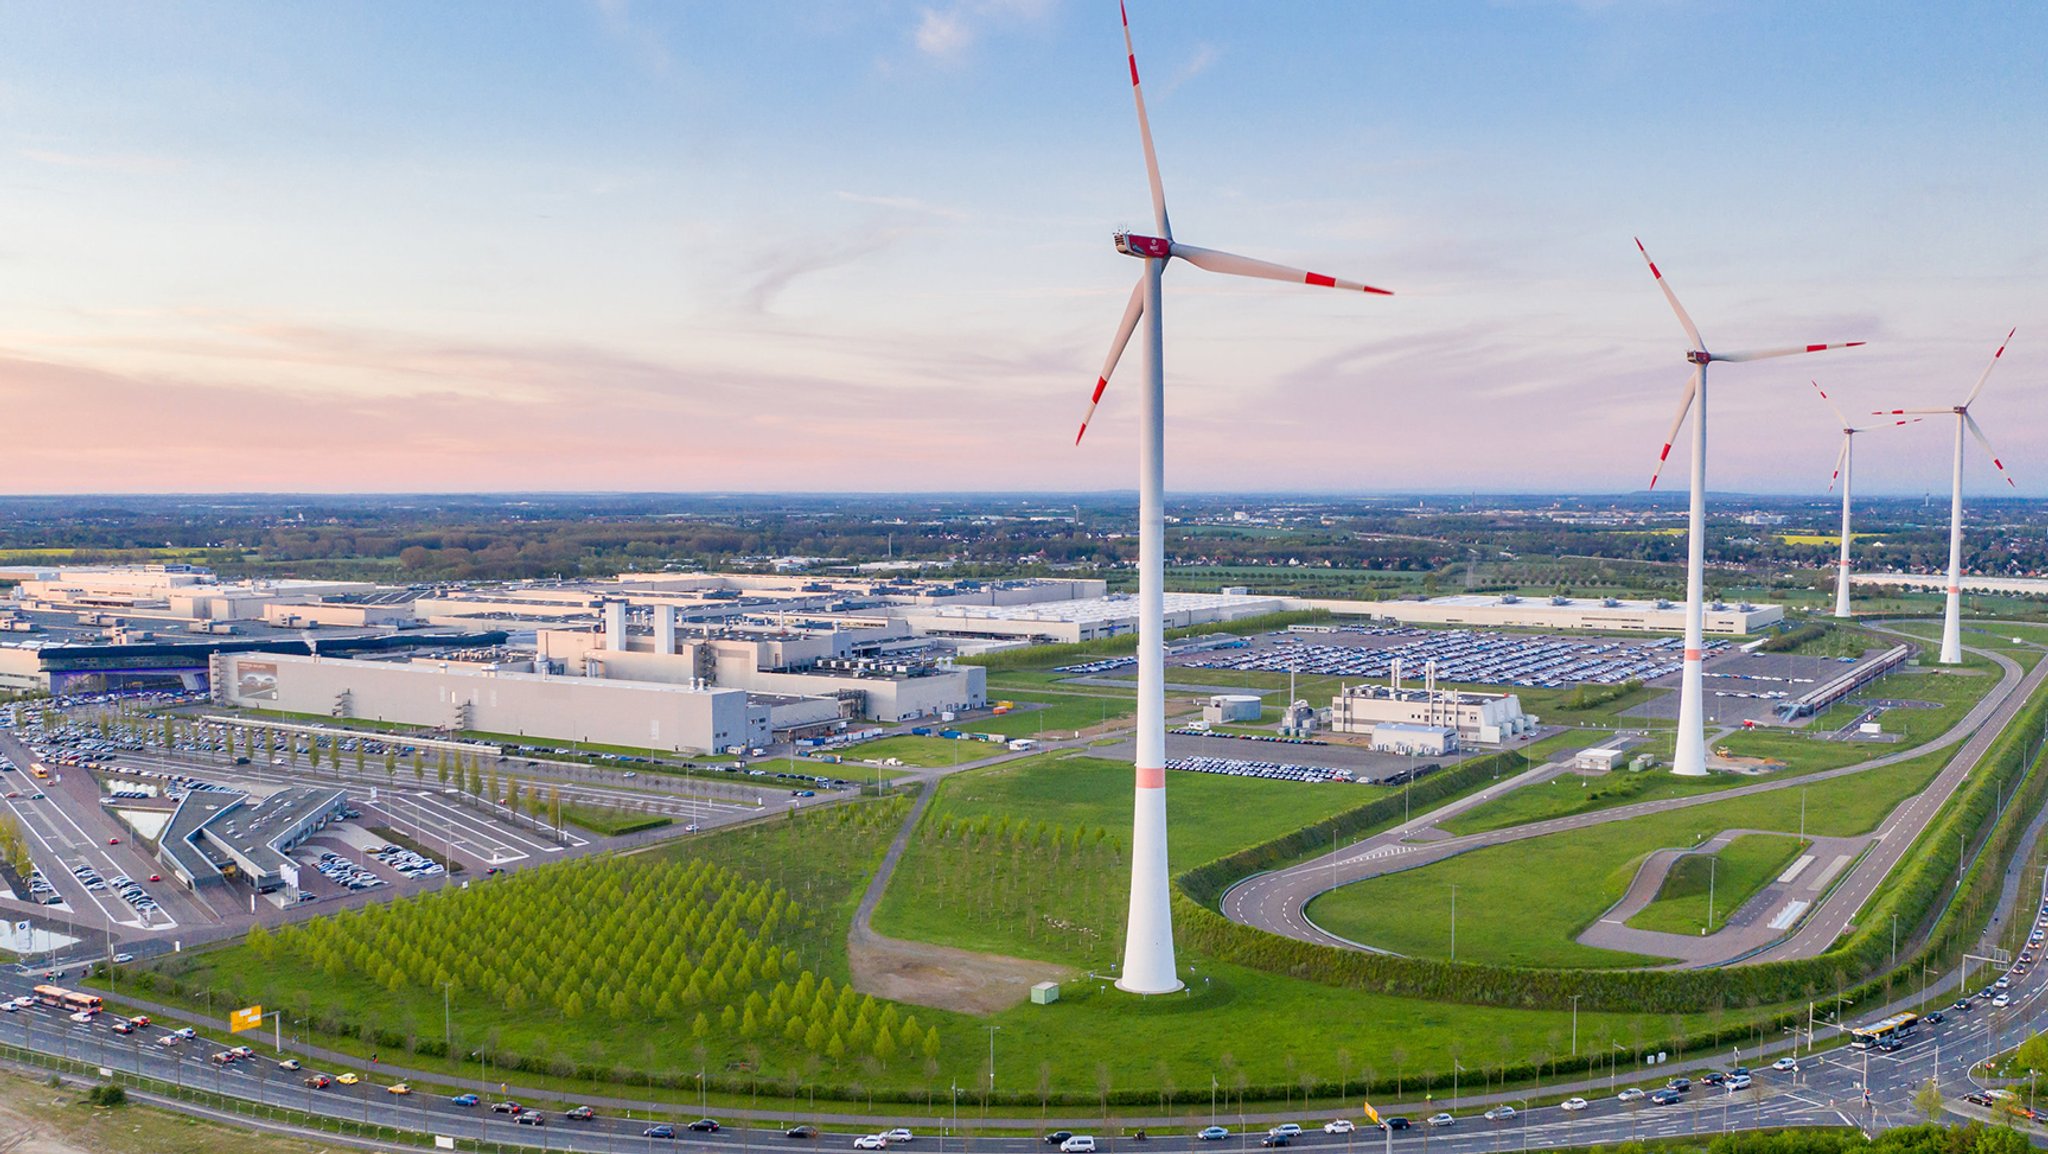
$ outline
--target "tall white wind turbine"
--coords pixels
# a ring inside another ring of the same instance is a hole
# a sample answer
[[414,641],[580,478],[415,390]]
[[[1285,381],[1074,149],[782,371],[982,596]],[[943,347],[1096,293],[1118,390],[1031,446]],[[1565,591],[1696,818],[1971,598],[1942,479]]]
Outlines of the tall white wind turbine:
[[1172,234],[1126,15],[1120,2],[1129,69],[1153,207],[1156,237],[1117,232],[1113,241],[1118,251],[1144,261],[1144,270],[1133,289],[1076,438],[1077,446],[1130,337],[1142,318],[1148,372],[1141,400],[1140,470],[1139,661],[1135,763],[1135,809],[1131,853],[1132,875],[1124,956],[1117,987],[1145,995],[1179,990],[1172,931],[1164,787],[1165,769],[1163,602],[1164,379],[1162,349],[1162,276],[1169,260],[1176,258],[1210,272],[1388,295],[1388,290],[1176,241]]
[[1662,450],[1649,487],[1654,489],[1662,467],[1696,400],[1700,411],[1693,424],[1686,608],[1680,705],[1673,773],[1685,776],[1707,775],[1703,701],[1704,531],[1707,371],[1709,363],[1751,361],[1860,345],[1866,342],[1795,345],[1740,352],[1709,353],[1698,330],[1638,238],[1637,246],[1690,342],[1684,358],[1695,367],[1682,394],[1680,407]]
[[[1870,431],[1870,427],[1861,428],[1851,427],[1847,417],[1817,381],[1811,381],[1817,392],[1841,421],[1842,442],[1829,483],[1830,491],[1838,480],[1842,487],[1840,541],[1835,618],[1852,618],[1850,597],[1851,549],[1851,520],[1854,437],[1858,433]],[[1896,421],[1894,425],[1917,423],[1921,418]]]
[[1949,561],[1943,631],[1939,661],[1943,664],[1959,664],[1962,659],[1960,640],[1960,593],[1962,529],[1962,489],[1965,428],[1976,439],[2001,475],[2012,487],[2016,485],[1980,427],[1968,411],[1978,398],[2015,332],[2016,328],[2010,331],[1962,404],[1951,408],[1899,409],[1878,412],[1873,415],[1954,415],[1955,421]]

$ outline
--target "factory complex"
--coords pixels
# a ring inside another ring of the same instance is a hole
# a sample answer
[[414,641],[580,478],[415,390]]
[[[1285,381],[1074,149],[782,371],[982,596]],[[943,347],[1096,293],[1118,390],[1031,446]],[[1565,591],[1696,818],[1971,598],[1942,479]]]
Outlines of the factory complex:
[[[224,705],[471,732],[689,753],[730,751],[841,733],[860,723],[944,722],[990,705],[984,669],[955,658],[1026,645],[1091,641],[1137,631],[1137,600],[1093,579],[917,580],[898,576],[659,572],[593,579],[398,586],[346,581],[229,581],[188,565],[32,567],[0,571],[18,584],[0,610],[0,687],[72,692],[159,687],[207,693]],[[1666,602],[1458,595],[1425,600],[1307,601],[1228,587],[1215,593],[1169,592],[1163,609],[1168,628],[1220,625],[1290,610],[1315,609],[1386,625],[1489,626],[1592,631],[1677,631],[1683,610]],[[1531,725],[1514,697],[1405,688],[1354,686],[1292,728],[1322,727],[1410,753],[1434,753],[1521,737]],[[1783,619],[1778,605],[1713,605],[1706,628],[1739,635]],[[1252,703],[1218,699],[1208,709],[1217,722],[1243,720]]]

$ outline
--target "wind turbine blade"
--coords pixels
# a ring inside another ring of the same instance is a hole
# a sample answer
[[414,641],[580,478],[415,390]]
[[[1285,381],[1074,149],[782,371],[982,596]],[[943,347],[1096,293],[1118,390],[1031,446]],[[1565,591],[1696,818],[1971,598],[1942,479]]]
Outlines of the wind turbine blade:
[[1882,410],[1873,411],[1871,415],[1894,416],[1918,414],[1923,415],[1950,414],[1957,410],[1951,408],[1918,408],[1914,409],[1904,409]]
[[1168,240],[1172,237],[1161,177],[1138,73],[1128,20],[1127,10],[1121,0],[1119,6],[1122,21],[1138,122],[1155,214],[1155,225],[1160,236]]
[[1789,346],[1731,353],[1714,353],[1713,360],[1735,362],[1752,361],[1836,349],[1863,346],[1866,342],[1861,341],[1825,344],[1811,344],[1800,346]]
[[1700,370],[1697,366],[1685,385],[1677,415],[1667,435],[1649,486],[1651,490],[1655,489],[1662,470],[1674,443],[1686,419],[1697,392]]
[[1704,350],[1705,346],[1695,325],[1654,262],[1648,255],[1639,238],[1634,238],[1658,286],[1663,293],[1682,326],[1692,344],[1693,349]]
[[1962,415],[1965,424],[1975,439],[1982,447],[2003,478],[2007,480],[2009,485],[2016,488],[2016,483],[2004,467],[1999,457],[1981,428],[1970,414],[1963,411]]
[[1172,255],[1210,272],[1357,291],[1380,295],[1393,295],[1390,290],[1229,253],[1177,243],[1172,246]]
[[1078,446],[1126,346],[1143,312],[1145,280],[1142,274],[1133,289],[1124,314],[1116,333],[1095,387],[1075,441]]
[[1851,441],[1853,434],[1845,432],[1840,449],[1834,463],[1834,468],[1827,489],[1831,493],[1841,475],[1842,466],[1849,452]]
[[1845,414],[1826,392],[1816,381],[1810,381],[1821,397],[1837,415],[1845,429],[1849,427],[1849,422]]
[[2012,336],[2016,333],[2016,327],[2009,331],[2007,338],[2001,344],[1992,359],[1978,379],[1964,403],[1965,409],[1976,400],[1984,387],[1992,371],[1996,366]]

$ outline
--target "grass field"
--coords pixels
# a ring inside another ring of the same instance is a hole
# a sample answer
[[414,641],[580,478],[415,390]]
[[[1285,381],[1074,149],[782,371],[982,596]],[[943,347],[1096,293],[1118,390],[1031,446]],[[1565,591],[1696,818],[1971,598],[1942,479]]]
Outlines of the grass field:
[[1591,967],[1644,964],[1646,960],[1578,945],[1575,936],[1622,897],[1643,857],[1657,848],[1691,846],[1722,830],[1739,828],[1798,833],[1803,803],[1808,834],[1845,835],[1868,831],[1901,800],[1924,787],[1953,751],[1941,751],[1901,764],[1835,779],[1483,849],[1423,867],[1355,883],[1317,898],[1308,911],[1318,924],[1344,937],[1407,954],[1440,957],[1450,954],[1450,887],[1458,886],[1460,959],[1516,965]]
[[1006,699],[1015,701],[1019,708],[1005,715],[977,718],[962,725],[975,733],[998,733],[1010,738],[1042,736],[1069,737],[1076,731],[1130,717],[1135,711],[1135,695],[1125,696],[1119,693],[1088,693],[1024,692],[1009,693]]
[[672,825],[672,819],[666,816],[602,806],[564,803],[561,808],[562,817],[567,822],[592,832],[610,836],[616,836]]
[[1680,857],[1666,876],[1655,899],[1626,923],[1633,928],[1674,933],[1713,933],[1726,923],[1727,916],[1780,874],[1791,860],[1810,843],[1791,836],[1745,835],[1734,839],[1714,855],[1697,854]]
[[972,761],[1004,752],[1006,748],[994,744],[926,736],[902,735],[886,737],[850,746],[838,747],[833,751],[846,758],[848,763],[857,762],[899,760],[907,766],[928,768],[954,765],[964,761]]
[[133,1097],[122,1107],[97,1107],[85,1102],[83,1094],[70,1088],[55,1089],[42,1082],[8,1073],[0,1075],[0,1131],[9,1135],[8,1148],[31,1154],[212,1154],[229,1149],[240,1154],[324,1154],[337,1148],[332,1140],[302,1140],[232,1128],[171,1111],[137,1104]]

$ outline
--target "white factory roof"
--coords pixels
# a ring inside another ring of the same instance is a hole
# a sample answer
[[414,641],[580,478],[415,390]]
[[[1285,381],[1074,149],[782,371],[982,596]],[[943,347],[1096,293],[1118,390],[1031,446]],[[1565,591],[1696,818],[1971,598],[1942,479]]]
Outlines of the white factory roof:
[[[1139,601],[1136,595],[1114,594],[1105,597],[1008,605],[967,605],[938,607],[931,611],[933,616],[986,620],[1082,622],[1112,621],[1137,617]],[[1240,609],[1262,612],[1279,607],[1282,598],[1181,592],[1168,592],[1163,595],[1165,613],[1227,609]]]

